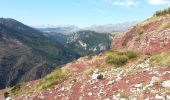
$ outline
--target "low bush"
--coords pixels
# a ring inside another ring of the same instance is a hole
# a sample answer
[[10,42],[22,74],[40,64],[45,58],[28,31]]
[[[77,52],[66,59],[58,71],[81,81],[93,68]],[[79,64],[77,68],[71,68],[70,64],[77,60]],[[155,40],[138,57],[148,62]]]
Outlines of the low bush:
[[118,52],[112,52],[112,54],[111,54],[107,57],[105,62],[109,64],[113,64],[117,66],[118,67],[122,66],[123,65],[128,62],[128,60],[135,58],[139,55],[138,54],[132,51],[120,52],[116,51]]
[[131,51],[127,51],[126,54],[129,59],[137,58],[138,54],[135,52]]
[[106,60],[107,63],[114,64],[118,66],[120,66],[124,64],[128,61],[128,57],[124,55],[113,55],[115,56],[112,55],[110,56],[108,56]]

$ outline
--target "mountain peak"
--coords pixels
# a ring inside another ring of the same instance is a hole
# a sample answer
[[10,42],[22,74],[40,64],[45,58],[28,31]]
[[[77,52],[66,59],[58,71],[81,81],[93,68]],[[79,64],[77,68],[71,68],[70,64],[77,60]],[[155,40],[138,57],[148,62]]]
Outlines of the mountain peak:
[[0,24],[15,23],[19,21],[16,20],[11,18],[0,18]]

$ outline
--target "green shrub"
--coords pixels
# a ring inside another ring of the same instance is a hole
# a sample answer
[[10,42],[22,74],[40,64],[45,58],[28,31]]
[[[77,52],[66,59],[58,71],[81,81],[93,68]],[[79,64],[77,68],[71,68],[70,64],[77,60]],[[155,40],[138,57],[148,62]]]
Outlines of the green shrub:
[[128,57],[125,55],[110,55],[112,56],[108,56],[106,59],[106,63],[113,64],[115,64],[117,66],[121,66],[125,64],[128,60]]
[[144,33],[145,32],[142,31],[138,32],[138,35],[140,35]]
[[119,67],[120,66],[124,65],[127,61],[128,63],[128,60],[135,58],[139,55],[138,54],[132,51],[120,52],[116,51],[114,52],[113,52],[107,57],[105,62],[109,64],[113,64]]
[[126,54],[129,59],[137,58],[138,54],[135,52],[131,51],[127,51]]
[[170,14],[170,7],[168,8],[163,10],[157,11],[156,12],[154,15],[155,16],[162,16]]

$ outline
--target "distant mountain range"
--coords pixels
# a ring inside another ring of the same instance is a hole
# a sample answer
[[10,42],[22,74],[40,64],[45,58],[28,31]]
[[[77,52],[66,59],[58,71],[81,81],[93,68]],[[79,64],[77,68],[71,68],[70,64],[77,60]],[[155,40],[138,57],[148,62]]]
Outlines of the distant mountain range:
[[137,25],[137,21],[135,22],[126,22],[117,24],[113,24],[101,25],[93,25],[84,29],[93,31],[97,32],[102,33],[104,32],[105,33],[120,32],[124,32],[127,31],[127,30],[132,28],[136,23]]
[[42,25],[38,26],[35,26],[33,27],[43,32],[47,32],[60,33],[67,35],[68,34],[79,31],[80,30],[82,30],[78,27],[73,25],[61,25],[57,26],[49,25]]
[[32,26],[35,28],[43,32],[49,32],[58,33],[62,33],[68,35],[68,34],[83,30],[95,31],[96,32],[101,33],[105,33],[120,32],[124,32],[131,28],[136,24],[137,24],[137,20],[136,22],[127,22],[116,24],[99,25],[93,25],[89,27],[84,28],[80,28],[76,26],[72,25],[60,25],[56,26],[52,25],[46,25]]

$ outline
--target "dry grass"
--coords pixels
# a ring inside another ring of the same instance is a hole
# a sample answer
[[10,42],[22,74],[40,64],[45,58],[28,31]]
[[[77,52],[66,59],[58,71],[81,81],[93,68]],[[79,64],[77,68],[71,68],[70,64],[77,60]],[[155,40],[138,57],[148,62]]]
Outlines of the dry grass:
[[160,26],[157,30],[157,32],[159,32],[163,30],[168,29],[170,28],[170,23],[169,22],[165,22],[164,24],[163,22],[161,26],[160,24]]
[[35,86],[36,90],[40,90],[50,88],[55,85],[59,84],[63,82],[69,78],[73,72],[73,70],[69,68],[59,68],[55,70],[39,81],[37,85]]
[[158,55],[152,56],[151,59],[152,62],[155,63],[159,64],[163,66],[170,66],[170,51],[166,52],[164,52]]
[[91,68],[87,69],[83,72],[87,75],[92,75],[93,73],[93,69]]

